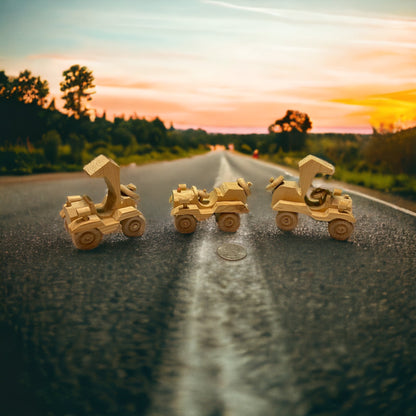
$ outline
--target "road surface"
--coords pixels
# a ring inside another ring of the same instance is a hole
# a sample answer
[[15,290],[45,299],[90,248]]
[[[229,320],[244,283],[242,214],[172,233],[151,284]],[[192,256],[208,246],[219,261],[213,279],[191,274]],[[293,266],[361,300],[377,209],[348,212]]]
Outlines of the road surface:
[[[416,415],[416,216],[359,195],[352,195],[357,224],[348,243],[330,239],[326,225],[302,216],[296,231],[282,234],[275,226],[275,214],[270,208],[271,195],[264,190],[270,176],[285,173],[268,164],[224,152],[214,152],[202,157],[122,169],[122,183],[135,182],[141,197],[139,207],[148,221],[145,236],[132,240],[118,234],[105,237],[100,247],[88,253],[75,249],[58,213],[67,195],[87,194],[98,203],[105,191],[104,181],[81,176],[0,185],[0,398],[3,415],[210,415]],[[242,216],[241,227],[234,235],[217,230],[214,219],[198,224],[196,233],[187,236],[175,232],[168,202],[171,190],[181,182],[210,190],[215,185],[241,176],[254,184],[248,201],[251,213]],[[216,249],[226,242],[243,245],[248,257],[231,263],[217,256]]]

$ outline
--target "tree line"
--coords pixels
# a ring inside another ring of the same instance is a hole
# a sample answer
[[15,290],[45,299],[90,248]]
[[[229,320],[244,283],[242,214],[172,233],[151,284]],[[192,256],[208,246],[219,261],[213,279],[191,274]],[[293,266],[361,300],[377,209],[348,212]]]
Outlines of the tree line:
[[89,69],[75,64],[63,73],[63,80],[59,86],[63,94],[65,113],[57,110],[54,99],[49,100],[49,86],[47,81],[33,75],[27,70],[23,71],[16,77],[7,76],[4,71],[0,71],[0,174],[18,174],[65,170],[77,170],[100,152],[122,163],[139,162],[172,158],[205,151],[204,144],[208,143],[207,134],[201,130],[178,131],[171,127],[167,128],[162,120],[157,117],[151,120],[134,116],[127,119],[123,116],[117,117],[112,121],[107,120],[105,113],[100,116],[91,117],[92,110],[87,105],[94,93],[94,77]]
[[16,77],[8,76],[4,71],[0,71],[0,173],[7,174],[31,173],[60,170],[77,170],[90,159],[99,153],[103,153],[123,163],[138,162],[183,156],[205,151],[210,144],[222,144],[226,146],[232,143],[237,150],[248,153],[259,146],[265,153],[271,143],[286,151],[301,150],[304,145],[307,134],[312,125],[307,115],[290,109],[285,116],[269,127],[270,135],[217,135],[209,134],[202,129],[177,130],[171,125],[168,129],[162,120],[157,117],[151,121],[134,116],[127,119],[123,116],[117,117],[112,121],[107,120],[105,113],[100,116],[91,117],[93,110],[87,106],[95,92],[94,77],[89,68],[73,65],[62,73],[63,79],[60,85],[65,112],[57,111],[54,98],[49,98],[49,83],[25,69]]
[[280,163],[295,165],[305,154],[312,153],[336,165],[337,171],[348,172],[352,181],[365,184],[360,177],[364,175],[401,175],[402,182],[416,175],[416,128],[395,132],[375,132],[371,135],[347,134],[311,134],[312,122],[308,114],[295,110],[287,110],[285,114],[268,126],[268,134],[210,134],[201,129],[177,130],[173,126],[167,127],[159,117],[149,120],[135,116],[126,117],[116,117],[113,121],[107,120],[105,113],[100,116],[91,117],[93,110],[89,107],[94,91],[94,76],[88,68],[74,65],[62,72],[63,79],[60,86],[64,103],[64,112],[57,110],[54,98],[49,97],[49,83],[25,69],[16,77],[10,77],[0,70],[0,174],[17,174],[64,170],[78,170],[96,155],[102,153],[122,163],[136,163],[181,157],[206,151],[210,144],[233,145],[236,150],[250,155],[257,149],[261,156]]

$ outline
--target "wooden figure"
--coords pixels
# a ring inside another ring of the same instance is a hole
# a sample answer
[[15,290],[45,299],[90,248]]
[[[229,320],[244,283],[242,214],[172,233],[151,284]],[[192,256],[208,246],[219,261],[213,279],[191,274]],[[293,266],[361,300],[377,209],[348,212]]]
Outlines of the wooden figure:
[[297,226],[299,213],[307,215],[316,220],[328,222],[328,227],[330,235],[335,239],[340,240],[347,240],[353,232],[355,219],[352,213],[352,201],[349,195],[345,194],[339,189],[330,190],[323,188],[316,188],[312,186],[312,182],[317,174],[330,175],[334,175],[335,169],[333,165],[312,155],[309,155],[299,162],[299,182],[291,181],[286,181],[282,175],[275,179],[272,177],[269,185],[265,188],[272,193],[272,206],[273,210],[277,211],[276,220],[277,227],[284,231],[288,231],[292,230]]
[[214,214],[220,230],[228,232],[236,232],[240,225],[240,214],[249,212],[248,206],[246,202],[247,198],[250,194],[251,182],[246,182],[242,177],[233,182],[226,182],[215,188],[209,194],[205,190],[199,190],[194,186],[187,188],[186,184],[180,184],[176,190],[173,190],[169,201],[172,205],[171,215],[174,216],[174,223],[177,230],[182,233],[187,234],[194,232],[196,228],[197,221],[202,221],[208,219]]
[[83,168],[88,175],[95,178],[101,177],[105,180],[108,190],[106,195],[101,203],[96,204],[86,195],[67,196],[67,201],[60,212],[60,216],[64,219],[65,228],[71,234],[74,245],[78,248],[84,250],[89,250],[98,246],[103,235],[113,233],[121,230],[126,236],[131,237],[141,236],[145,230],[145,219],[143,215],[137,208],[139,197],[133,184],[124,185],[120,184],[120,167],[112,160],[103,155],[99,155]]

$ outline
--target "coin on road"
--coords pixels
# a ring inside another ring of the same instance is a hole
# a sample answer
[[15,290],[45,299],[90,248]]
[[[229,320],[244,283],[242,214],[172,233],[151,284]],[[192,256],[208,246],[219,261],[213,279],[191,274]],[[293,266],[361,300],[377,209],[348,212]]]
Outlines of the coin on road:
[[222,258],[226,260],[235,261],[240,260],[246,257],[247,253],[246,249],[242,246],[237,244],[228,243],[221,245],[217,250],[217,254]]

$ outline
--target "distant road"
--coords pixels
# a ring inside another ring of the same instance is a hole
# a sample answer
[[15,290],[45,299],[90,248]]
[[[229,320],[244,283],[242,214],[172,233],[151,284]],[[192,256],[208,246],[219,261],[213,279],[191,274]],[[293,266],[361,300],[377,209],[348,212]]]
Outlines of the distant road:
[[[98,248],[88,253],[75,250],[58,214],[67,195],[87,194],[99,202],[105,190],[104,182],[78,174],[18,183],[0,183],[0,369],[0,398],[5,415],[244,415],[416,415],[416,237],[416,215],[352,193],[357,224],[350,240],[343,243],[330,239],[326,224],[303,217],[296,231],[286,234],[276,229],[270,194],[264,190],[270,176],[285,173],[270,164],[222,151],[193,158],[122,169],[122,183],[135,182],[141,197],[140,208],[148,221],[145,236],[130,241],[121,235],[107,236]],[[180,182],[210,190],[215,184],[241,176],[254,183],[249,201],[250,213],[242,217],[241,228],[233,235],[217,230],[214,219],[199,224],[194,235],[181,235],[175,231],[168,201],[171,192]],[[227,262],[216,254],[217,247],[229,241],[244,246],[249,255],[241,261]]]

